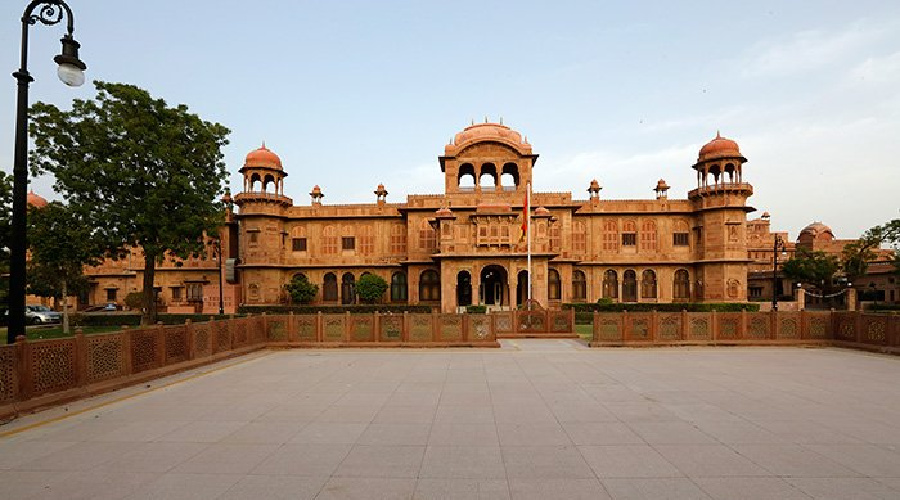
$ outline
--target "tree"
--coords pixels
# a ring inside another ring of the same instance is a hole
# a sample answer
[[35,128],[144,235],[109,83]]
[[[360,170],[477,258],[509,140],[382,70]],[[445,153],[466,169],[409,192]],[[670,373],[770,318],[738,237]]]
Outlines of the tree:
[[826,292],[831,289],[834,276],[840,268],[838,258],[821,251],[810,251],[801,247],[792,258],[785,262],[782,269],[787,277],[793,280],[812,285]]
[[8,303],[8,295],[9,287],[8,280],[10,261],[10,241],[12,210],[12,199],[13,177],[0,170],[0,305],[0,309],[5,309]]
[[97,265],[103,249],[95,243],[91,226],[87,224],[82,214],[59,202],[55,201],[41,208],[31,207],[28,212],[28,240],[30,255],[28,274],[28,284],[30,293],[39,296],[63,299],[63,331],[69,334],[69,322],[67,302],[66,298],[77,294],[87,288],[88,284],[82,273],[83,265]]
[[881,245],[881,240],[876,238],[870,237],[868,233],[859,239],[845,246],[842,252],[841,266],[843,271],[849,282],[853,283],[856,279],[865,275],[868,269],[868,263],[876,257],[874,250]]
[[361,301],[368,303],[373,303],[381,299],[388,287],[388,284],[385,279],[377,275],[371,274],[365,274],[359,278],[356,288]]
[[312,301],[317,296],[319,286],[310,282],[304,274],[299,274],[294,276],[291,282],[285,286],[293,301],[297,303],[306,304]]
[[94,82],[98,94],[94,100],[74,100],[71,111],[62,111],[51,104],[37,103],[31,109],[30,132],[35,143],[31,156],[31,164],[36,173],[51,172],[56,178],[55,188],[85,218],[107,255],[115,256],[134,244],[142,247],[144,261],[142,323],[154,324],[157,316],[154,285],[155,267],[170,253],[183,258],[203,248],[204,234],[215,235],[223,214],[221,204],[217,202],[227,175],[221,149],[227,142],[228,129],[220,124],[204,121],[183,105],[171,107],[135,85]]

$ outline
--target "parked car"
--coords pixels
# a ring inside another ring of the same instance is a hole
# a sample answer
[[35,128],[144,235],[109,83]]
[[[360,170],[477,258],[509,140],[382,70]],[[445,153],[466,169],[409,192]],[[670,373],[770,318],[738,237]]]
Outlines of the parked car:
[[[49,307],[41,305],[26,305],[25,310],[25,318],[26,324],[45,324],[60,323],[63,315],[59,312],[51,310]],[[8,311],[4,315],[7,324],[8,322]]]

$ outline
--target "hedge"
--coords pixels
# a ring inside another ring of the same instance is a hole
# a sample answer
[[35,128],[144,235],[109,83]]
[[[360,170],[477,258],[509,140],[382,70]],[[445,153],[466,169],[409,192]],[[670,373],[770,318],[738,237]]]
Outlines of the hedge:
[[871,303],[866,305],[865,310],[875,312],[880,311],[884,311],[888,312],[893,311],[900,311],[900,304],[882,303]]
[[[73,326],[120,326],[124,325],[131,326],[139,326],[141,322],[141,318],[140,314],[95,314],[73,313],[70,316],[70,321]],[[209,321],[210,318],[217,319],[225,319],[231,317],[231,315],[206,314],[158,314],[158,320],[166,325],[176,325],[183,324],[187,320],[194,322],[202,322]]]
[[432,307],[425,305],[374,304],[364,304],[360,305],[334,306],[312,305],[267,305],[255,306],[247,305],[239,307],[238,313],[257,314],[263,313],[274,314],[287,314],[292,312],[295,314],[314,314],[319,312],[326,313],[344,313],[349,312],[353,314],[358,314],[380,312],[385,312],[400,313],[404,312],[419,313],[428,313],[432,312]]
[[466,307],[466,311],[467,313],[476,314],[485,314],[487,310],[487,306],[485,305],[470,305]]
[[576,313],[577,322],[577,313],[592,312],[621,312],[625,311],[634,312],[679,312],[683,311],[692,312],[739,312],[745,310],[749,312],[758,312],[761,305],[753,303],[566,303],[561,307],[565,310],[573,309]]

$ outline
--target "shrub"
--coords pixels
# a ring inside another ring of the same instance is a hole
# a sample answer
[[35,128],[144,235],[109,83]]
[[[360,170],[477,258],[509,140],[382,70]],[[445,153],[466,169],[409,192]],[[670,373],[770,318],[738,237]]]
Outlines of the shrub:
[[131,309],[140,311],[143,301],[143,292],[130,292],[124,299],[124,304]]
[[470,305],[466,307],[466,311],[467,313],[478,314],[482,314],[486,313],[487,309],[487,306],[483,305]]
[[364,303],[371,304],[381,299],[388,287],[386,280],[380,276],[372,274],[366,274],[361,276],[356,286],[357,292],[360,298]]
[[318,292],[318,285],[311,283],[305,275],[300,274],[295,276],[289,284],[285,285],[286,290],[295,303],[306,304],[314,300]]

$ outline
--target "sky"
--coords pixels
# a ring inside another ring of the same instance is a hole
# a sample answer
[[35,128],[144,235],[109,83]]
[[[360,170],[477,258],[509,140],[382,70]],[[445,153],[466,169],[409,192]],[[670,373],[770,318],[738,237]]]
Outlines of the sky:
[[[376,184],[385,183],[389,202],[402,202],[409,193],[442,193],[444,180],[437,159],[452,136],[473,121],[500,121],[526,136],[540,157],[534,171],[534,191],[571,191],[574,198],[584,199],[591,178],[603,184],[602,198],[651,199],[658,178],[671,185],[670,198],[683,198],[697,185],[692,166],[700,147],[720,133],[738,142],[745,157],[744,180],[754,185],[751,219],[770,211],[773,229],[797,233],[812,221],[824,221],[839,238],[854,238],[870,227],[900,217],[900,1],[870,1],[606,2],[594,1],[337,1],[211,0],[132,2],[105,0],[67,0],[75,15],[75,31],[89,79],[130,83],[232,129],[225,155],[234,192],[240,191],[243,157],[263,142],[281,157],[286,171],[285,192],[298,205],[308,204],[311,186],[320,184],[328,203],[374,202]],[[30,28],[31,102],[42,101],[68,108],[72,99],[94,97],[92,84],[75,90],[58,82],[55,62],[62,26]],[[11,73],[19,66],[20,21],[26,0],[4,0],[0,6],[0,67]],[[11,173],[16,81],[8,75],[0,91],[0,165]],[[32,179],[31,190],[55,199],[50,177]]]

